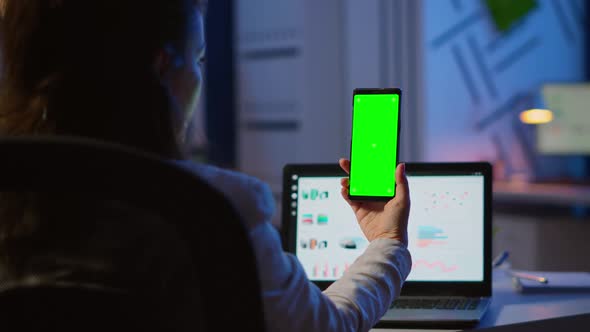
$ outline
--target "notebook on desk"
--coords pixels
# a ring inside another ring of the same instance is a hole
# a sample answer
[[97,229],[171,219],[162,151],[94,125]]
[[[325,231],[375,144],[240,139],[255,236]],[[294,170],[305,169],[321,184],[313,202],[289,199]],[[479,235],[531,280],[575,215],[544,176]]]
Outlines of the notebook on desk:
[[[402,326],[407,327],[430,326],[454,328],[477,324],[487,309],[491,295],[491,166],[486,163],[469,163],[421,164],[415,163],[406,166],[412,202],[409,223],[409,247],[413,261],[412,271],[402,289],[401,297],[393,303],[378,325],[385,327]],[[324,289],[343,275],[368,244],[351,209],[340,195],[340,179],[345,175],[338,165],[292,165],[285,166],[283,177],[283,226],[286,249],[297,256],[311,281]]]

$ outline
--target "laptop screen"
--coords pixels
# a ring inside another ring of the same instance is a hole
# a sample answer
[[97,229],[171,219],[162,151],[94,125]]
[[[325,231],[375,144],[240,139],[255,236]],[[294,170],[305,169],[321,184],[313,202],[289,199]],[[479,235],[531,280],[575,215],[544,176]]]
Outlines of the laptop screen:
[[[410,251],[412,255],[413,266],[407,281],[436,282],[479,282],[484,280],[484,175],[478,172],[450,174],[412,174],[407,172],[411,195],[411,209],[408,230]],[[342,197],[340,191],[340,176],[333,175],[323,176],[292,174],[290,189],[290,220],[296,223],[294,235],[295,253],[303,266],[309,279],[313,281],[334,281],[344,273],[369,244],[362,232],[350,207]]]

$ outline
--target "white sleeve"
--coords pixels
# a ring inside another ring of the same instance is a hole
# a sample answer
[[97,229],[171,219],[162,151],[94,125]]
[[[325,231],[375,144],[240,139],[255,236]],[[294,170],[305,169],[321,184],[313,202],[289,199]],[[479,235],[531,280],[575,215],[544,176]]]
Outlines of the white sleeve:
[[323,292],[306,278],[305,271],[295,256],[282,251],[280,240],[277,232],[268,222],[258,226],[250,232],[259,263],[259,269],[267,327],[271,331],[367,331],[373,327],[383,315],[393,300],[399,293],[402,285],[410,270],[411,260],[408,250],[399,241],[383,239],[373,241],[366,250],[351,266],[344,276]]
[[401,288],[409,273],[412,265],[411,256],[406,246],[397,240],[378,239],[371,242],[365,251],[342,277],[325,290],[324,294],[330,298],[340,310],[348,314],[351,326],[356,322],[359,331],[366,331],[373,327],[385,313],[394,299],[399,296]]
[[393,300],[399,293],[402,285],[409,273],[411,265],[411,257],[406,247],[398,241],[383,239],[373,241],[340,279],[323,292],[307,279],[304,269],[296,257],[283,251],[279,234],[270,222],[274,209],[274,200],[268,185],[257,179],[240,173],[221,169],[207,165],[185,162],[179,163],[198,174],[225,194],[240,214],[249,230],[252,244],[256,256],[263,295],[263,302],[268,330],[285,332],[296,331],[367,331],[373,327],[383,315]]

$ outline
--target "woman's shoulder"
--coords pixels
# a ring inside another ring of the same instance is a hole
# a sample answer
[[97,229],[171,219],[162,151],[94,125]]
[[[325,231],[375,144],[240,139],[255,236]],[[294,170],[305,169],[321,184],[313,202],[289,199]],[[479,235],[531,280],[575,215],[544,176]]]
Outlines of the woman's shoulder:
[[268,184],[255,177],[236,171],[196,162],[188,160],[175,161],[176,164],[190,171],[204,180],[210,185],[225,195],[237,210],[246,223],[248,227],[252,227],[262,222],[269,222],[274,214],[275,204],[271,189]]

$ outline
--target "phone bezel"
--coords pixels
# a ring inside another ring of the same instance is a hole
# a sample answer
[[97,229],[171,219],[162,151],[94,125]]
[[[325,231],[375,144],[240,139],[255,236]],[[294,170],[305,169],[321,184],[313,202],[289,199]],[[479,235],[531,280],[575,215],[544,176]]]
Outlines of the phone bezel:
[[[402,91],[400,88],[357,88],[353,90],[352,107],[351,135],[350,144],[350,153],[349,157],[350,163],[350,168],[349,181],[353,171],[352,151],[354,132],[353,134],[354,112],[354,101],[356,95],[379,94],[394,94],[398,95],[399,102],[398,103],[399,106],[397,112],[398,112],[396,150],[395,167],[397,167],[399,160],[399,146],[401,126]],[[392,196],[365,196],[351,195],[349,190],[348,198],[353,201],[388,201],[394,198],[397,191],[397,183]]]

